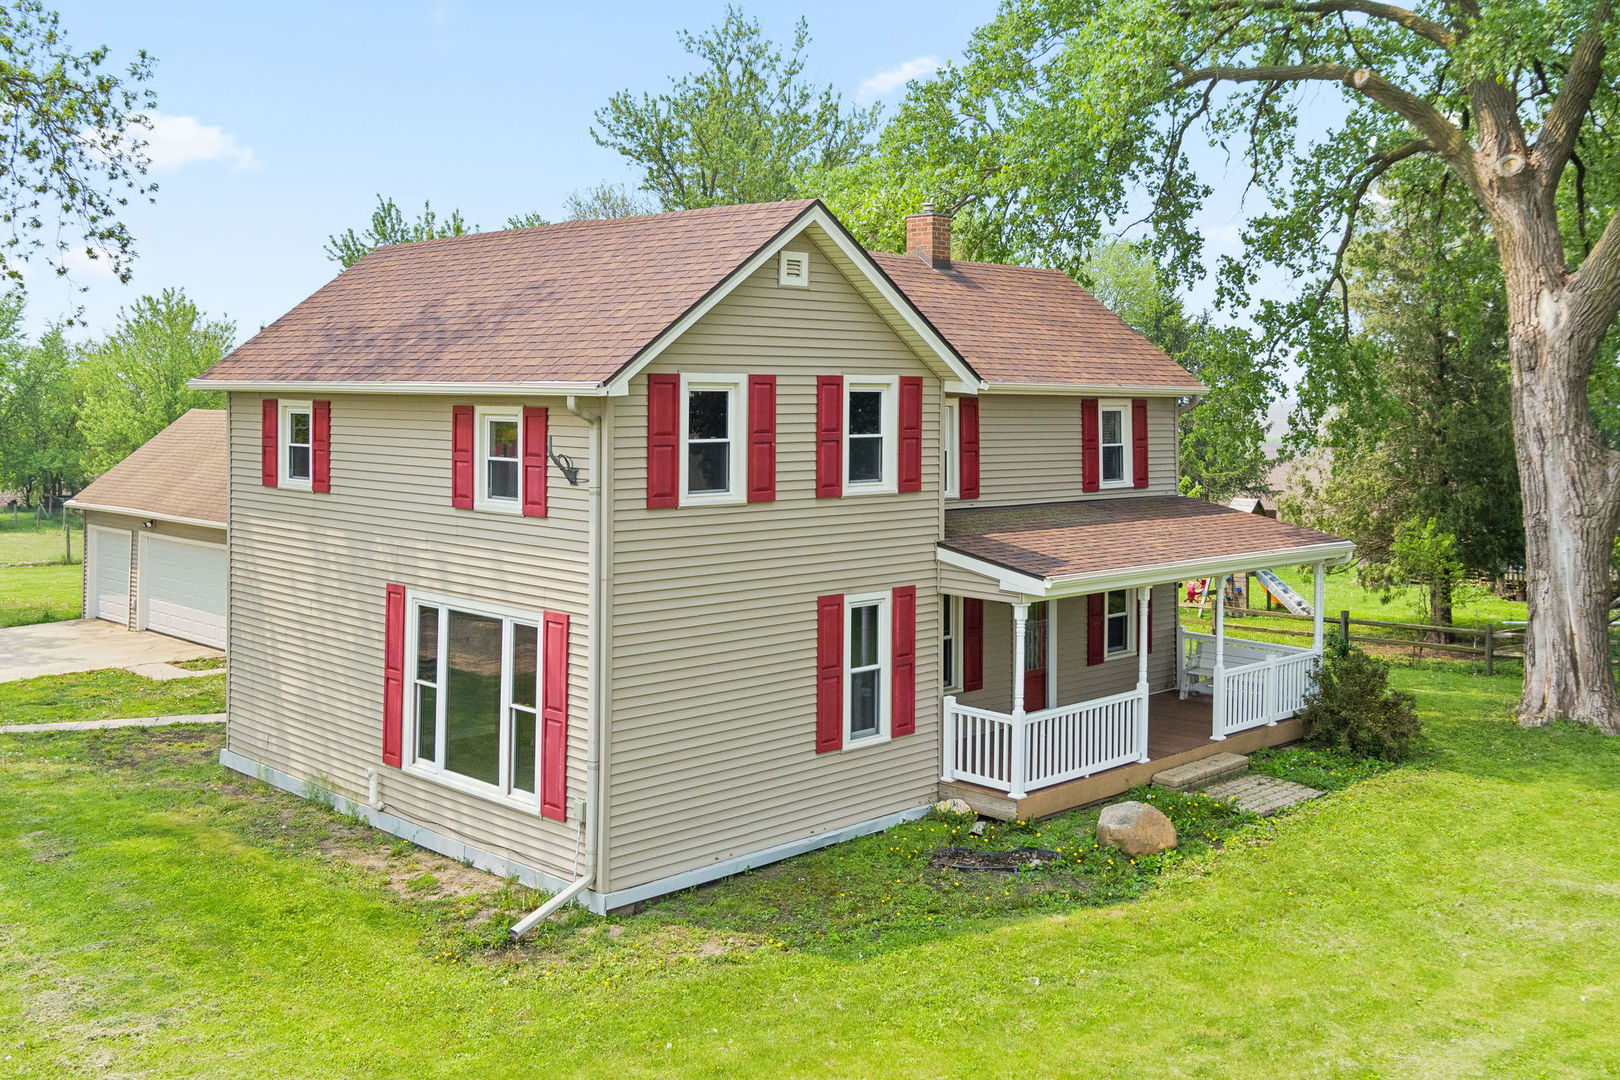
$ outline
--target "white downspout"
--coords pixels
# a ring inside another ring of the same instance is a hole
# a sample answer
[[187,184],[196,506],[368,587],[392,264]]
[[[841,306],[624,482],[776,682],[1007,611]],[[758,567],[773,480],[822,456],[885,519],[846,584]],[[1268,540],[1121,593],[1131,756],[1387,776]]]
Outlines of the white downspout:
[[591,688],[587,735],[586,782],[581,828],[583,835],[583,874],[511,927],[513,940],[522,939],[540,923],[588,889],[595,881],[605,788],[600,779],[605,683],[600,676],[606,649],[602,631],[604,592],[600,562],[605,530],[604,497],[604,452],[600,414],[581,410],[575,395],[567,396],[567,411],[590,426],[590,459],[589,488],[592,531],[588,549],[590,629],[592,645],[589,666]]

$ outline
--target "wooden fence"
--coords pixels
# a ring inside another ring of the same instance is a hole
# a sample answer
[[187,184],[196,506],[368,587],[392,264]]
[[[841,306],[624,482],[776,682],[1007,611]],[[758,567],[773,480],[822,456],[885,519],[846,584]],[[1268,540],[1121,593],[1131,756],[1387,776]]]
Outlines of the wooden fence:
[[[1525,628],[1521,626],[1435,626],[1424,624],[1355,618],[1346,610],[1341,610],[1336,620],[1339,636],[1355,644],[1366,644],[1405,649],[1418,658],[1427,652],[1483,659],[1487,674],[1493,674],[1497,660],[1524,660]],[[1229,605],[1224,609],[1228,616],[1249,616],[1276,620],[1315,623],[1312,616]],[[1314,631],[1272,626],[1252,627],[1256,632],[1291,637],[1311,638]],[[1620,617],[1610,624],[1611,654],[1620,668]],[[1197,605],[1179,604],[1181,612],[1195,612],[1201,620],[1207,616],[1205,610]],[[1449,640],[1435,641],[1426,638],[1444,634]]]

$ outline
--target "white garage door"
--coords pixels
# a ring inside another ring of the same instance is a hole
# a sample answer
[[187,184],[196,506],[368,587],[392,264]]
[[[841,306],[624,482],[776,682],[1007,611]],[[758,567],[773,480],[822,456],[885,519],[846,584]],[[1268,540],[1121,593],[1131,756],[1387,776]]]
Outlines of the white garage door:
[[146,534],[139,566],[143,628],[222,648],[225,644],[226,549],[223,545],[186,542]]
[[90,588],[92,599],[91,615],[127,626],[129,614],[129,602],[131,535],[129,531],[93,527],[90,531],[91,547],[91,574]]

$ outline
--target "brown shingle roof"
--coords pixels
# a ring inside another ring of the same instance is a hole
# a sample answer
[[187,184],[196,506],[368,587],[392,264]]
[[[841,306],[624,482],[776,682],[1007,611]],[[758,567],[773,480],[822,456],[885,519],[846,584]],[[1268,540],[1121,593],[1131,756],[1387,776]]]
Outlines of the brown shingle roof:
[[1200,390],[1199,381],[1062,272],[1048,269],[955,261],[948,270],[936,270],[917,257],[875,252],[873,258],[958,352],[987,382],[1085,387],[1129,387]]
[[1037,578],[1056,579],[1205,560],[1212,562],[1254,554],[1274,558],[1276,553],[1332,545],[1350,546],[1348,542],[1329,534],[1181,496],[1104,499],[1019,507],[949,509],[941,547]]
[[801,200],[695,210],[622,219],[578,221],[378,248],[235,350],[203,376],[203,381],[599,383],[608,378],[815,203]]
[[225,410],[191,409],[81,491],[71,501],[71,505],[117,508],[133,513],[216,523],[223,527],[227,520],[226,476],[227,472],[226,417]]

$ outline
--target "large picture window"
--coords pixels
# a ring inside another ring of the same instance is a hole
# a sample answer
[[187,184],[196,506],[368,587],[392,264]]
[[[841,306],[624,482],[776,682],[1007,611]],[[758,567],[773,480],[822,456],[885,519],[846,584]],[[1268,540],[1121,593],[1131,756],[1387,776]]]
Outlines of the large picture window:
[[685,504],[741,502],[744,496],[742,459],[745,405],[744,378],[736,376],[693,376],[682,378],[681,430],[682,434],[681,501]]
[[411,684],[413,769],[483,795],[512,799],[534,809],[541,750],[537,724],[541,685],[539,618],[503,614],[478,605],[417,598],[411,606]]

